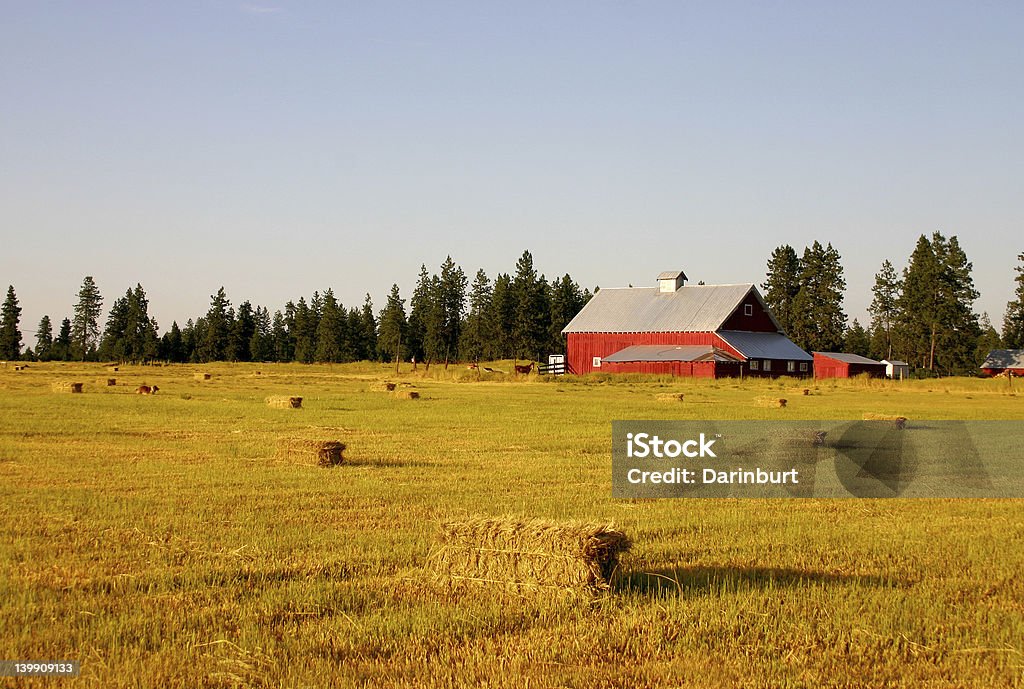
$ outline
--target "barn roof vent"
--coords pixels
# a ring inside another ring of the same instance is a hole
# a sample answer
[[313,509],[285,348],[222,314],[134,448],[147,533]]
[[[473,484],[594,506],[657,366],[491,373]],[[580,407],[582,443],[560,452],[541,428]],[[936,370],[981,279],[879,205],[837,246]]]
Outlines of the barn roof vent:
[[659,289],[660,293],[674,293],[685,284],[687,277],[683,271],[667,271],[661,273],[658,277]]

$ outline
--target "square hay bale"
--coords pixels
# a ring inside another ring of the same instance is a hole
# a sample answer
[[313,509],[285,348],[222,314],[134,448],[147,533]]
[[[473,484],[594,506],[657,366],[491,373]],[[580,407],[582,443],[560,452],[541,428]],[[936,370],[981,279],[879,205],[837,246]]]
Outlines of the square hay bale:
[[796,388],[790,392],[795,395],[805,396],[809,396],[811,393],[810,389],[804,388]]
[[420,398],[419,392],[412,390],[399,390],[394,393],[395,398],[402,399],[414,400]]
[[65,393],[83,393],[83,383],[79,382],[56,382],[52,384],[52,389],[54,392]]
[[112,386],[116,386],[116,379],[114,378],[110,378],[106,379],[106,384],[108,387]]
[[684,393],[661,393],[657,395],[656,399],[661,402],[680,402],[684,401]]
[[396,384],[392,382],[374,382],[376,383],[371,383],[369,387],[370,391],[379,392],[393,392],[396,388]]
[[437,579],[455,585],[463,584],[506,587],[515,590],[558,590],[582,593],[595,593],[609,588],[621,554],[629,550],[631,544],[627,536],[610,525],[574,522],[562,523],[533,519],[475,517],[465,521],[441,524],[437,543],[430,556],[432,568]]
[[117,372],[119,371],[119,367],[117,366],[109,366],[108,369],[109,372]]
[[342,464],[344,460],[342,454],[346,446],[340,441],[326,441],[301,438],[282,438],[278,440],[277,451],[277,456],[281,458],[302,463],[314,463],[320,466],[333,466]]
[[266,403],[270,406],[276,408],[291,408],[296,409],[301,408],[303,398],[298,396],[270,396],[266,398]]
[[211,379],[211,374],[206,372],[201,372],[199,373],[195,373],[194,376],[195,380],[202,381],[206,381]]
[[905,416],[867,412],[862,415],[862,419],[866,421],[878,421],[891,422],[897,429],[902,430],[904,429],[908,420]]
[[756,406],[768,408],[785,408],[787,404],[787,399],[782,398],[764,397],[758,397],[755,401]]

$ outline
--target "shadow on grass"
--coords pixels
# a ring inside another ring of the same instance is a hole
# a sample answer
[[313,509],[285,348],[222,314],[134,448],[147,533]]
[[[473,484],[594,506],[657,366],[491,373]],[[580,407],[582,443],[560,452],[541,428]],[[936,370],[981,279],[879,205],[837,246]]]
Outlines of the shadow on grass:
[[776,588],[817,586],[821,585],[887,587],[899,583],[882,577],[866,575],[850,575],[790,568],[748,567],[698,567],[665,568],[621,573],[611,587],[619,593],[659,597]]

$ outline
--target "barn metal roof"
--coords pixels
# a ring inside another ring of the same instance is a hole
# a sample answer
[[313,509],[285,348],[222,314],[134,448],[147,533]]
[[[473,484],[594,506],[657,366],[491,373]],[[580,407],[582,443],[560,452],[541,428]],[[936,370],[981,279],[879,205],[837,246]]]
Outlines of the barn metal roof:
[[823,352],[813,352],[816,354],[845,363],[852,364],[860,364],[883,365],[881,362],[855,354],[849,353]]
[[799,347],[781,333],[751,332],[742,331],[722,331],[716,333],[738,351],[748,358],[802,361],[813,361],[813,357]]
[[724,285],[688,285],[670,293],[661,293],[658,288],[605,288],[600,290],[561,332],[567,333],[680,332],[715,332],[739,306],[750,291],[763,306],[763,301],[752,283]]
[[602,358],[606,362],[676,362],[711,361],[734,362],[739,360],[722,350],[717,349],[711,345],[683,345],[679,346],[665,345],[634,345],[625,348],[609,356]]
[[888,360],[884,359],[880,362],[883,364],[897,366],[909,366],[908,362],[897,360]]
[[1017,349],[1015,350],[994,350],[989,353],[985,361],[980,368],[1002,369],[1011,368],[1024,368],[1024,349]]
[[687,278],[684,272],[680,270],[681,271],[666,271],[659,274],[657,280],[671,279],[676,279],[681,277],[685,280]]

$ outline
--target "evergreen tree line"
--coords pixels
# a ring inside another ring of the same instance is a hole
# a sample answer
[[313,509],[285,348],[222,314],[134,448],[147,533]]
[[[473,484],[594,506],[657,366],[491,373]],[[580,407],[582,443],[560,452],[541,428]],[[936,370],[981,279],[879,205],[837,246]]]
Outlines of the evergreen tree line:
[[423,265],[407,310],[397,285],[393,285],[384,308],[376,315],[369,293],[361,307],[346,308],[329,289],[289,302],[271,315],[269,308],[244,301],[234,308],[222,286],[212,297],[208,311],[180,326],[175,321],[161,337],[156,320],[149,315],[149,301],[140,283],[111,305],[104,328],[100,328],[103,299],[91,275],[84,278],[72,316],[63,320],[56,338],[48,314],[37,326],[35,349],[21,353],[20,310],[13,286],[9,287],[0,322],[0,357],[10,359],[198,362],[220,361],[341,362],[364,360],[394,361],[396,357],[425,363],[506,358],[540,359],[547,354],[565,351],[561,330],[588,301],[592,293],[579,287],[568,274],[551,282],[534,270],[532,254],[526,250],[517,262],[515,275],[499,274],[492,282],[481,269],[470,286],[464,271],[448,256],[435,275]]
[[847,328],[842,306],[845,284],[839,253],[816,242],[799,256],[790,245],[779,246],[771,255],[763,288],[765,300],[790,338],[806,351],[845,351],[876,359],[905,360],[915,368],[939,374],[974,373],[991,349],[1024,347],[1024,252],[1018,256],[1015,297],[1007,306],[1001,336],[984,313],[979,317],[972,308],[979,295],[972,278],[973,267],[955,236],[947,238],[937,231],[930,236],[921,235],[904,268],[899,273],[891,261],[885,260],[875,278],[869,312],[871,319],[867,329],[856,320]]

